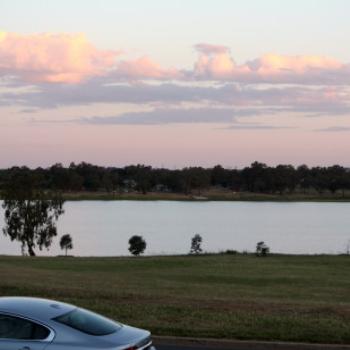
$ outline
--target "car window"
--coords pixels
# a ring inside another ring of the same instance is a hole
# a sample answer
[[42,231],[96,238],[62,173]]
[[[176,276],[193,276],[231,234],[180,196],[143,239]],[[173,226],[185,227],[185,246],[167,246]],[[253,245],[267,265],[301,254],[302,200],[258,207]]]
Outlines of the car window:
[[115,332],[122,327],[118,324],[106,318],[89,311],[81,309],[76,309],[68,313],[55,318],[53,319],[56,321],[63,324],[87,334],[92,335],[98,336],[111,334]]
[[0,315],[0,339],[11,339],[34,340],[42,340],[48,337],[50,332],[47,328],[27,320],[21,318],[5,315]]

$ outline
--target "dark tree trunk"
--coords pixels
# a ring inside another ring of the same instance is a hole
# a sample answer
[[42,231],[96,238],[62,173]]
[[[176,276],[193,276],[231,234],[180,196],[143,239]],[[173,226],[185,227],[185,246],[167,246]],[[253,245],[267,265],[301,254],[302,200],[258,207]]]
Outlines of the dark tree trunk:
[[36,255],[32,247],[33,246],[28,246],[28,252],[30,256],[36,256]]

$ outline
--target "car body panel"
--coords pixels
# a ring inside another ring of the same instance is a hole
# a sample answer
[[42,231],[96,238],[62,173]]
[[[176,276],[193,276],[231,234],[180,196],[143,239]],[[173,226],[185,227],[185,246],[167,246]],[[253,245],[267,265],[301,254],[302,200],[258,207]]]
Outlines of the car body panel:
[[0,339],[0,349],[3,350],[44,350],[49,344],[44,342],[21,340],[23,341],[15,340],[10,340]]
[[0,314],[18,317],[31,321],[45,327],[51,332],[47,339],[41,340],[0,339],[0,350],[86,350],[90,349],[107,350],[120,350],[135,346],[139,349],[155,350],[150,346],[151,340],[149,331],[144,330],[121,324],[119,324],[120,328],[115,332],[111,334],[98,336],[87,334],[72,327],[54,320],[57,317],[75,310],[76,306],[51,300],[35,298],[9,297],[0,297]]

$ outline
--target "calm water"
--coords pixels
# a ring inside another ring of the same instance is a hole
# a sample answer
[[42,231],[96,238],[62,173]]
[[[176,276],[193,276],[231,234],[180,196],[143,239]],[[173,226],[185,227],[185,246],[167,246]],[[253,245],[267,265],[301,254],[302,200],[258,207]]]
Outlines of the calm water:
[[[188,253],[191,238],[196,232],[203,236],[203,249],[211,252],[229,249],[253,251],[257,241],[263,240],[271,247],[272,252],[293,253],[335,253],[344,252],[350,238],[350,203],[325,203],[217,202],[131,201],[80,201],[78,202],[65,202],[65,214],[60,217],[58,227],[60,235],[67,233],[73,235],[74,245],[73,255],[128,255],[127,242],[131,235],[136,234],[143,235],[148,244],[147,254]],[[0,254],[20,254],[20,245],[12,241],[0,234]],[[61,254],[58,243],[59,239],[56,239],[50,251],[40,253],[52,255]],[[0,226],[3,225],[3,210],[0,209]]]

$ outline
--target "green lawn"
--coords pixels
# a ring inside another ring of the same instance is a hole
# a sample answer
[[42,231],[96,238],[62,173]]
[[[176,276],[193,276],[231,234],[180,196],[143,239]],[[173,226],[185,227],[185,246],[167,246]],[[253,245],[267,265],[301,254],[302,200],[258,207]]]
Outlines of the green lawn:
[[149,329],[155,334],[201,337],[294,341],[329,343],[350,343],[350,256],[274,256],[263,258],[247,255],[207,255],[203,256],[149,257],[131,258],[50,258],[0,257],[0,295],[20,295],[46,297],[74,303],[94,310],[126,323]]

